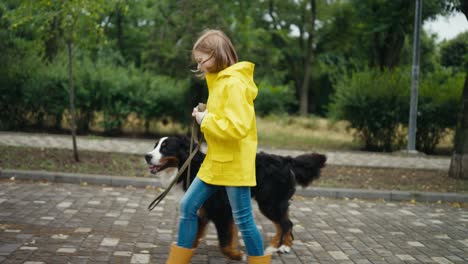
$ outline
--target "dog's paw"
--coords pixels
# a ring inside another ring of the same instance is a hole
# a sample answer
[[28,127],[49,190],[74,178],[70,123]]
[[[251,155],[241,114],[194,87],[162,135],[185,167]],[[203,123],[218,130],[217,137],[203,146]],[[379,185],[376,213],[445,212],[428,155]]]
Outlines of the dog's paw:
[[232,249],[232,248],[227,247],[222,249],[221,248],[221,252],[230,259],[239,261],[243,259],[245,256],[244,252],[236,249]]
[[242,261],[247,261],[247,256],[245,255],[242,256]]
[[280,253],[290,253],[291,249],[290,247],[285,245],[281,245],[278,249],[277,252]]
[[277,248],[270,246],[268,247],[264,250],[265,254],[265,255],[272,254],[278,251],[278,248]]
[[285,245],[281,245],[281,246],[277,248],[272,246],[267,247],[265,250],[265,254],[279,253],[279,254],[290,253],[291,249],[291,247]]

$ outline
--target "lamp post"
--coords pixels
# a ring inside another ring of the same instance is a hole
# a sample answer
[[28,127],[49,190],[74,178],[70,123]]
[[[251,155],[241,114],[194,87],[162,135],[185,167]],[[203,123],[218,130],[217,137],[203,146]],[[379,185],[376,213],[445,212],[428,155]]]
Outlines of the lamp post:
[[422,0],[415,0],[416,4],[415,11],[414,30],[413,43],[413,53],[412,70],[411,93],[410,107],[409,120],[408,139],[408,143],[407,147],[408,153],[417,153],[415,146],[416,141],[417,121],[417,115],[418,93],[419,69],[419,53],[420,32],[421,22],[422,4]]

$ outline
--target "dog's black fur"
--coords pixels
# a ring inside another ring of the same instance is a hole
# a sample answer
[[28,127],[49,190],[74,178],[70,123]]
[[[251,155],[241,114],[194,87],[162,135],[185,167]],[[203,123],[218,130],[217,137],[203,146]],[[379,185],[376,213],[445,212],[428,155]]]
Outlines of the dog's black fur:
[[[320,175],[320,169],[324,167],[326,160],[326,156],[315,153],[305,154],[295,157],[286,157],[259,152],[256,157],[256,175],[257,185],[251,189],[252,197],[257,201],[260,211],[276,225],[277,233],[270,243],[274,251],[288,252],[292,244],[292,223],[288,216],[289,202],[296,189],[296,185],[307,186]],[[242,255],[237,248],[237,231],[235,227],[228,199],[225,190],[221,189],[207,200],[199,211],[199,225],[197,237],[193,247],[198,246],[198,240],[204,235],[206,226],[212,220],[216,227],[221,251],[231,259],[240,259]],[[170,168],[180,168],[189,156],[189,139],[185,137],[171,137],[159,139],[153,151],[145,155],[146,161],[153,173],[158,173]],[[194,179],[206,155],[199,151],[194,157],[191,163],[190,183]],[[186,170],[178,181],[186,192]],[[155,152],[159,152],[159,160],[154,160]]]

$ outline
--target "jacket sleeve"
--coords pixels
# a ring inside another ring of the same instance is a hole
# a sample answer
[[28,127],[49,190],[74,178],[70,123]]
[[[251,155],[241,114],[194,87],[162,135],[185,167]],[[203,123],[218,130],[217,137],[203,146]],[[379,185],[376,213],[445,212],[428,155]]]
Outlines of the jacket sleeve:
[[223,97],[227,99],[221,111],[214,113],[208,112],[201,123],[201,131],[205,134],[224,140],[238,140],[246,137],[250,131],[255,114],[253,103],[253,99],[248,94],[246,85],[239,80],[231,81],[226,85]]

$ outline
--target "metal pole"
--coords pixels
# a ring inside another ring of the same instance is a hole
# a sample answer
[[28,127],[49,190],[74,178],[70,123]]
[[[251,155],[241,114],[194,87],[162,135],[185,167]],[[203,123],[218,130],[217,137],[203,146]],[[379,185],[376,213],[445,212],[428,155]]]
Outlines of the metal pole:
[[415,11],[414,30],[413,45],[413,54],[412,71],[411,94],[410,108],[409,119],[408,140],[408,144],[407,149],[409,153],[417,153],[416,149],[415,149],[417,125],[417,115],[418,93],[419,69],[419,53],[420,32],[421,20],[422,4],[422,0],[415,0],[416,4]]

